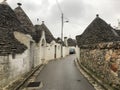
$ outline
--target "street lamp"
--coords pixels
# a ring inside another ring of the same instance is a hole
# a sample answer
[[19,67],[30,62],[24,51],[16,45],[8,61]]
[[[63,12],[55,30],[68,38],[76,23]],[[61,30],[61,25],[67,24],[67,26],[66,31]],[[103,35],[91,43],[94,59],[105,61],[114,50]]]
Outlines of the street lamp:
[[64,22],[64,16],[62,12],[61,23],[62,21],[61,26],[61,57],[63,57],[63,47],[62,43],[63,39],[63,31],[64,23],[67,23],[70,21],[66,21]]

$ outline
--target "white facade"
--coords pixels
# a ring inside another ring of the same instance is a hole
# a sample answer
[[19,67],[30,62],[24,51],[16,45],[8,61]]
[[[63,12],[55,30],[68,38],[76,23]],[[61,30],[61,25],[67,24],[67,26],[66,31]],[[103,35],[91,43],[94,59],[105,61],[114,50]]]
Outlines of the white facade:
[[[27,34],[22,33],[18,32],[20,31],[18,30],[14,32],[14,37],[20,42],[19,44],[24,44],[27,48],[24,52],[17,54],[19,53],[10,54],[11,53],[13,52],[9,52],[9,54],[9,55],[4,56],[0,56],[0,90],[5,86],[10,83],[18,79],[23,75],[29,72],[34,68],[38,66],[38,65],[45,64],[51,60],[55,60],[56,59],[61,58],[61,56],[65,57],[65,56],[69,55],[69,47],[65,46],[63,46],[63,55],[61,55],[61,44],[58,43],[54,40],[49,43],[46,42],[45,32],[43,30],[40,39],[41,40],[37,43],[36,43],[32,36]],[[21,14],[22,19],[26,19],[25,18],[27,19],[22,21],[28,21],[24,24],[29,27],[31,27],[33,28],[30,30],[35,31],[33,30],[32,29],[34,28],[32,24],[28,19],[24,13],[23,11],[23,14]],[[1,4],[8,4],[5,1]],[[29,26],[28,23],[31,23]],[[65,41],[66,43],[67,46],[67,41]],[[13,47],[14,49],[14,44]],[[15,21],[14,23],[16,23]],[[22,31],[24,32],[24,30]],[[13,33],[12,31],[11,33]],[[20,46],[22,45],[18,45]],[[18,25],[19,27],[19,24]],[[27,31],[25,32],[26,33]],[[28,32],[29,34],[29,31]],[[10,48],[11,50],[11,47]],[[3,51],[4,53],[4,50]]]
[[[1,61],[3,62],[0,62],[0,66],[1,70],[0,69],[1,75],[0,76],[2,77],[0,81],[1,83],[0,84],[3,86],[0,86],[1,87],[8,84],[8,83],[12,83],[14,81],[18,79],[23,75],[31,70],[29,56],[28,52],[29,54],[29,50],[26,50],[24,53],[20,54],[5,56],[0,56],[0,61]],[[2,64],[3,63],[5,64]]]
[[76,47],[76,59],[79,60],[80,60],[80,49],[77,45]]
[[[27,34],[25,34],[15,31],[14,33],[14,37],[22,44],[24,44],[27,48],[23,53],[19,54],[10,54],[6,56],[0,56],[0,89],[4,87],[10,83],[11,83],[19,79],[20,77],[29,72],[34,68],[42,64],[46,64],[47,63],[51,60],[55,60],[56,59],[61,58],[61,44],[57,43],[54,40],[49,43],[46,42],[45,32],[43,30],[42,33],[39,43],[37,43],[33,40],[31,36]],[[69,56],[69,47],[63,46],[63,57],[67,56],[68,54]]]
[[[46,43],[45,34],[43,30],[41,38],[39,42],[40,43],[36,43],[32,40],[31,36],[23,34],[23,33],[18,32],[14,32],[14,35],[17,40],[22,43],[26,46],[27,46],[28,49],[23,52],[22,54],[18,54],[12,55],[11,54],[8,56],[1,56],[0,61],[4,61],[4,64],[6,61],[6,64],[4,65],[1,64],[3,62],[0,62],[0,71],[4,76],[0,76],[2,77],[1,81],[3,82],[1,83],[0,84],[1,85],[3,85],[3,86],[9,84],[7,83],[11,83],[16,80],[20,78],[20,77],[28,72],[30,72],[32,68],[33,68],[39,65],[44,64],[45,64],[51,60],[52,60],[56,59],[61,58],[61,44],[55,42],[54,40],[50,43]],[[67,47],[63,46],[63,57],[67,56],[69,53],[69,47]],[[5,68],[6,67],[5,71],[3,68]],[[1,88],[2,86],[0,86]]]
[[46,53],[45,55],[46,51],[46,43],[45,34],[43,30],[42,35],[40,39],[39,43],[35,43],[34,52],[36,53],[34,55],[36,64],[34,65],[36,66],[41,65],[39,64],[45,63],[45,59],[46,55],[45,57]]
[[47,61],[52,60],[58,58],[62,57],[61,56],[61,45],[57,43],[54,41],[53,41],[49,44],[47,44],[46,55],[46,59]]
[[[61,58],[61,44],[55,42],[54,40],[49,43],[46,42],[45,33],[43,30],[41,38],[39,42],[39,43],[36,44],[35,49],[35,55],[36,59],[34,60],[36,60],[41,63],[38,64],[43,64],[48,62],[49,61],[54,59]],[[63,45],[63,57],[67,56],[69,53],[68,54],[69,50],[68,52],[68,47],[64,47]]]
[[9,73],[10,71],[9,76],[10,74],[9,79],[12,80],[16,78],[16,79],[20,76],[26,73],[27,72],[29,72],[31,68],[30,65],[30,63],[28,53],[30,51],[26,50],[23,54],[18,54],[13,57],[12,55],[9,55]]

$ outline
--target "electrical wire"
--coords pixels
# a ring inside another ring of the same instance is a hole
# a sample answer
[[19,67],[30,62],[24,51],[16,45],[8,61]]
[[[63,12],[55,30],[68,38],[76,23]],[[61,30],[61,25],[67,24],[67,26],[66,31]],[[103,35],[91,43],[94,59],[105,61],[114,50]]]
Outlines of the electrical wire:
[[[76,23],[70,22],[71,20],[64,15],[64,19],[65,19],[72,25],[76,25],[80,27],[80,24]],[[61,13],[62,15],[63,13],[63,12],[59,3],[58,0],[56,0],[57,5],[59,10]]]
[[[61,8],[60,3],[59,4],[58,0],[56,0],[57,5],[59,10],[61,13],[62,15],[63,13],[63,12]],[[66,21],[71,21],[65,16],[64,14],[64,19],[66,19]]]

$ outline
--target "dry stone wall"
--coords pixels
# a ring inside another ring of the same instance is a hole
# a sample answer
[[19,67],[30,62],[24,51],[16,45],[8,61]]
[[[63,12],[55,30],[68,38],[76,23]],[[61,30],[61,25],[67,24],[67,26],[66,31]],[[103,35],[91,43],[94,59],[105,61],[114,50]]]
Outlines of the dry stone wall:
[[95,75],[103,81],[103,83],[106,83],[116,88],[119,88],[120,84],[120,78],[119,80],[120,76],[120,42],[111,42],[107,43],[101,43],[92,45],[88,45],[82,46],[80,48],[80,61],[82,65],[83,65]]

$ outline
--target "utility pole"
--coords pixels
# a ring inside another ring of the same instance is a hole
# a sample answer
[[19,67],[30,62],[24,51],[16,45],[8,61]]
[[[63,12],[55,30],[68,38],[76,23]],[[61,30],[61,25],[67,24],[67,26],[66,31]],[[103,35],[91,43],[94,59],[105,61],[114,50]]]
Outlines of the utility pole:
[[61,57],[63,57],[63,44],[62,46],[63,42],[62,44],[63,38],[63,32],[64,20],[63,21],[64,17],[63,12],[61,15]]

